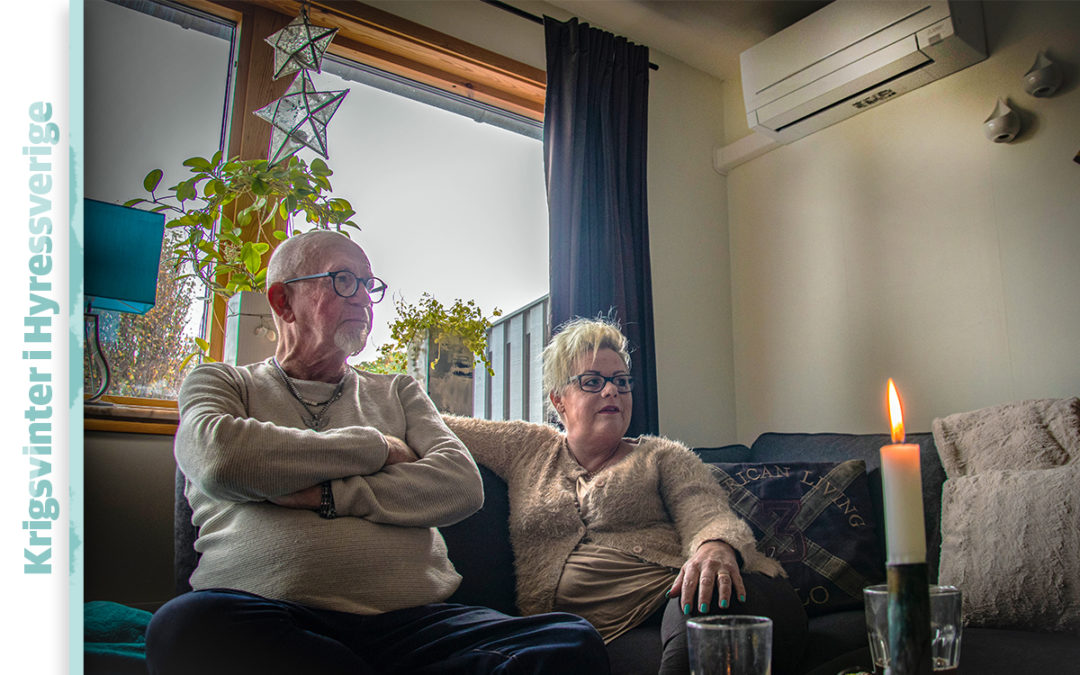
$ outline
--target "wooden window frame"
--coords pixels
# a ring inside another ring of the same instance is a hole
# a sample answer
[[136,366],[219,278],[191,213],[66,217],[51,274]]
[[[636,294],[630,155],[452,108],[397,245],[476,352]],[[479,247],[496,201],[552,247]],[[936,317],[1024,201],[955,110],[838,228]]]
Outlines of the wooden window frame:
[[[270,137],[270,126],[250,113],[283,96],[292,78],[273,79],[273,53],[263,39],[292,21],[306,4],[311,23],[338,28],[338,32],[328,49],[329,53],[542,122],[547,78],[543,71],[359,2],[347,0],[315,0],[307,3],[296,0],[173,0],[177,3],[230,21],[237,25],[236,72],[232,93],[227,156],[243,159],[266,158]],[[164,433],[175,433],[176,401],[105,396],[115,409],[110,412],[96,406],[85,406],[84,427],[89,430]],[[224,300],[214,296],[209,327],[210,357],[222,360],[226,309]],[[242,236],[255,238],[255,230]]]
[[177,401],[165,399],[153,399],[117,396],[107,396],[106,398],[111,405],[102,406],[91,404],[84,405],[84,430],[92,431],[138,433],[174,436],[179,417]]

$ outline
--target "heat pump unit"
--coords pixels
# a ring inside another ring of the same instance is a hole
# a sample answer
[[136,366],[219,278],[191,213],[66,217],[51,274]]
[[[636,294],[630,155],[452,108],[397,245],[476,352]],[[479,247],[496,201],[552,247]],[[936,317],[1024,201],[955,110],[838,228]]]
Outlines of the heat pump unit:
[[837,0],[741,54],[741,75],[749,128],[786,144],[987,58],[981,3],[972,1],[887,1]]

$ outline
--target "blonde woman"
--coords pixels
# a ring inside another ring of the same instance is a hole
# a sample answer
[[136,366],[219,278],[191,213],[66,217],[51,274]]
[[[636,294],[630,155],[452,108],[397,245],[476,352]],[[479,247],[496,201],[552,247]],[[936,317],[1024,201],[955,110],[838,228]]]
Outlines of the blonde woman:
[[[774,673],[791,672],[801,656],[806,632],[806,614],[777,562],[758,552],[751,529],[729,509],[725,494],[706,465],[682,444],[658,436],[624,437],[631,415],[633,385],[627,342],[617,325],[606,321],[578,319],[563,326],[544,351],[544,389],[566,432],[549,425],[450,418],[449,425],[475,456],[507,482],[510,502],[510,534],[515,557],[519,609],[526,615],[556,610],[578,614],[593,623],[608,645],[613,672],[620,673],[620,662],[632,661],[638,668],[661,651],[659,673],[688,673],[685,620],[697,614],[730,613],[767,615],[774,619]],[[630,630],[642,626],[655,626],[659,635],[649,656],[639,638],[619,642]]]

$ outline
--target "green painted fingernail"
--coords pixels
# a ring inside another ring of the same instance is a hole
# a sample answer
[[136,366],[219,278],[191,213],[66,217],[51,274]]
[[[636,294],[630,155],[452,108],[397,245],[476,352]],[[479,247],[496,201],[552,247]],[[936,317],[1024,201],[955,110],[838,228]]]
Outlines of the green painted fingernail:
[[704,614],[708,613],[708,605],[704,603],[703,602],[700,606],[700,613]]
[[746,603],[746,596],[744,595],[740,595],[739,598],[740,602]]
[[686,603],[683,608],[684,614],[685,615],[689,615],[691,606],[689,603]]
[[728,601],[727,599],[723,599],[720,601],[720,605],[722,609],[728,607]]

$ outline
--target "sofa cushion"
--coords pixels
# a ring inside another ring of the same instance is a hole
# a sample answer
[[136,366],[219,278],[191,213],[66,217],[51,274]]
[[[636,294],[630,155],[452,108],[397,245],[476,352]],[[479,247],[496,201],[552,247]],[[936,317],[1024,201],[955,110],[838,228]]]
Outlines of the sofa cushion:
[[458,573],[463,577],[461,585],[447,602],[484,606],[513,615],[517,615],[514,560],[509,538],[509,509],[508,490],[505,482],[484,465],[478,465],[484,486],[484,504],[480,511],[452,526],[439,528],[447,546],[449,557]]
[[757,463],[717,463],[711,465],[728,493],[730,506],[753,527],[759,550],[782,564],[811,617],[836,610],[862,607],[862,588],[884,579],[884,563],[868,488],[864,462],[860,459],[836,463],[794,462]]
[[950,479],[945,483],[942,526],[941,581],[962,588],[965,623],[976,626],[1013,627],[1080,634],[1080,464],[1066,467],[1026,471],[992,471]]
[[197,566],[200,556],[193,546],[198,538],[198,528],[192,523],[193,513],[185,494],[186,478],[178,467],[175,472],[174,482],[174,592],[176,596],[192,590],[190,578]]
[[[851,459],[862,459],[866,463],[870,494],[877,523],[883,523],[883,505],[880,468],[880,447],[892,442],[888,434],[790,433],[763,433],[752,445],[753,461],[764,462],[787,461],[822,461],[839,462]],[[924,521],[927,534],[927,559],[931,581],[936,581],[940,547],[941,490],[945,475],[931,433],[908,433],[905,442],[919,445],[923,495]],[[885,551],[884,527],[877,527],[877,534],[880,550]]]
[[1063,399],[1042,399],[1013,402],[947,416],[933,421],[933,433],[941,460],[949,477],[977,474],[983,471],[1045,469],[1080,461],[1080,397]]
[[[862,648],[868,648],[864,610],[860,609],[856,610],[845,610],[819,616],[809,620],[807,645],[797,671],[804,673],[819,666],[840,654],[846,654]],[[828,671],[828,675],[836,675],[840,668]]]
[[633,628],[607,644],[610,672],[615,675],[655,675],[659,669],[663,649],[659,621],[647,621],[646,623]]
[[731,463],[738,462],[745,462],[751,460],[751,450],[748,446],[740,444],[733,444],[729,445],[716,447],[699,447],[693,448],[693,452],[697,454],[700,459],[707,463],[727,462]]

